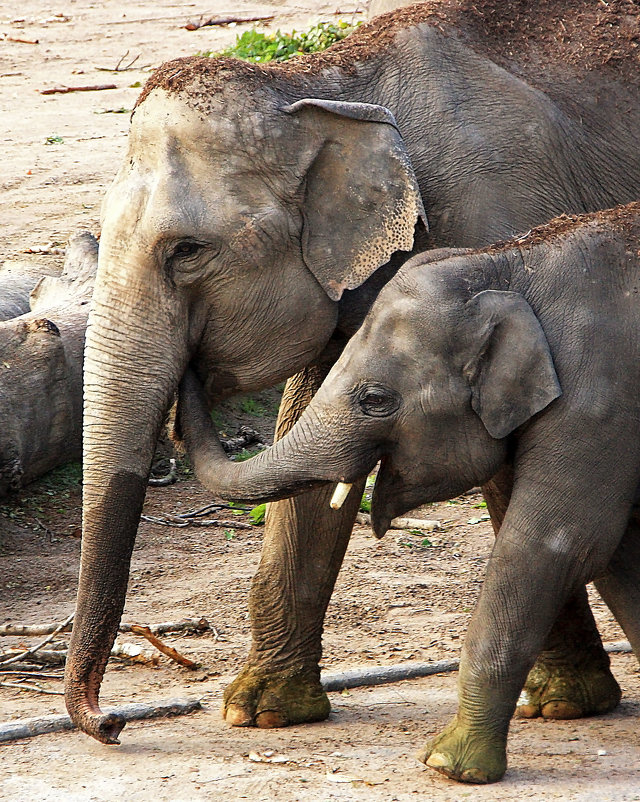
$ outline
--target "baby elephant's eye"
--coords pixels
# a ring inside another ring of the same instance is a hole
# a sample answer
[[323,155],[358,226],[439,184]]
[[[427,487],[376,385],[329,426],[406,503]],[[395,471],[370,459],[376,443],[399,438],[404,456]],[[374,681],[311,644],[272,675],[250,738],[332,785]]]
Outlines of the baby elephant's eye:
[[400,405],[400,396],[392,390],[381,385],[373,385],[369,384],[361,388],[358,394],[357,401],[363,413],[368,416],[375,417],[384,417],[389,416],[396,412]]

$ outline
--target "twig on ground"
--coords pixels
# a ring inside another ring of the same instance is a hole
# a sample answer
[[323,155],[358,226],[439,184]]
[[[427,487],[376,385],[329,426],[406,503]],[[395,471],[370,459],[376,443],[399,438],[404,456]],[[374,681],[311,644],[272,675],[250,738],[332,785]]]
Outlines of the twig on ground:
[[176,459],[172,458],[169,461],[170,466],[169,471],[165,476],[156,478],[157,477],[150,477],[148,481],[148,485],[157,487],[162,486],[168,486],[176,483],[177,479],[177,468]]
[[31,684],[16,682],[10,682],[0,681],[0,687],[10,688],[35,692],[51,695],[64,695],[64,691],[55,690],[44,688],[40,686]]
[[32,40],[21,38],[4,35],[3,34],[0,38],[5,41],[24,44],[35,45],[39,44],[39,40]]
[[140,54],[136,55],[131,61],[126,64],[126,66],[122,66],[122,63],[129,54],[129,49],[124,54],[118,61],[114,68],[96,67],[96,69],[100,71],[115,72],[121,72],[126,71],[132,68],[136,61],[140,58]]
[[190,22],[183,26],[187,31],[194,31],[206,26],[224,26],[233,23],[241,24],[245,23],[261,21],[270,21],[274,19],[274,15],[265,15],[267,16],[243,17],[229,17],[211,18],[205,21],[201,19],[200,22],[196,23]]
[[76,86],[61,86],[43,90],[40,90],[40,94],[45,95],[60,94],[76,92],[101,91],[105,90],[118,89],[117,85],[113,84],[96,84],[98,85]]
[[8,670],[0,669],[0,675],[5,676],[12,675],[29,678],[39,678],[63,680],[65,675],[59,674],[47,673],[39,671],[19,670]]
[[27,658],[31,657],[43,647],[52,641],[54,637],[72,622],[75,612],[69,615],[65,621],[60,624],[46,637],[35,646],[25,650],[12,657],[0,659],[0,665],[5,666],[21,661],[23,661]]
[[190,669],[194,669],[198,667],[198,663],[182,655],[172,647],[166,645],[152,633],[149,627],[133,625],[130,630],[135,634],[139,634],[148,640],[156,649],[170,658],[179,664]]
[[[121,716],[127,721],[183,715],[202,709],[201,703],[199,699],[172,698],[146,704],[142,703],[133,703],[106,710]],[[76,729],[67,714],[56,714],[45,716],[0,723],[0,742],[7,742],[48,733]]]

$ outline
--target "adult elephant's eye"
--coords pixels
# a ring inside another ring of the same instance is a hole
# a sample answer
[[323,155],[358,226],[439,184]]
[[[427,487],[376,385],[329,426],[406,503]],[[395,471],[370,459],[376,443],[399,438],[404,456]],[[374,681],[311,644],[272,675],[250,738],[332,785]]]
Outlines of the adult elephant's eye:
[[171,257],[173,259],[188,259],[193,257],[199,253],[202,247],[200,243],[190,240],[184,240],[177,243],[172,252]]
[[392,390],[381,385],[374,385],[368,384],[360,389],[357,397],[357,401],[363,413],[368,416],[375,417],[383,417],[390,416],[398,410],[401,402],[400,396]]

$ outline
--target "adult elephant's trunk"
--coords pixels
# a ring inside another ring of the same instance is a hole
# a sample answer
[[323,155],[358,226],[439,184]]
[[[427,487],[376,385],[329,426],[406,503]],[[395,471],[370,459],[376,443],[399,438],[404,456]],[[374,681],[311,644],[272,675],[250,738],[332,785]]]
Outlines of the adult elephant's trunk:
[[119,247],[101,243],[97,285],[89,320],[85,351],[85,366],[83,444],[84,466],[82,556],[76,613],[66,670],[66,704],[72,719],[78,727],[104,743],[114,743],[125,722],[116,716],[103,716],[98,705],[99,688],[124,607],[130,562],[155,446],[167,411],[187,362],[186,313],[171,306],[171,292],[167,282],[153,270],[153,261],[146,253],[121,255]]
[[[196,476],[205,487],[222,498],[239,501],[272,501],[299,493],[327,482],[352,482],[364,476],[373,468],[379,457],[378,449],[369,438],[350,436],[348,416],[342,416],[338,425],[319,419],[315,413],[316,401],[325,390],[321,390],[293,429],[271,447],[247,461],[233,462],[228,459],[213,428],[201,387],[192,371],[187,371],[180,388],[177,422],[178,433],[183,439]],[[321,404],[317,406],[332,408],[331,404]],[[332,410],[333,414],[339,414],[339,410]]]

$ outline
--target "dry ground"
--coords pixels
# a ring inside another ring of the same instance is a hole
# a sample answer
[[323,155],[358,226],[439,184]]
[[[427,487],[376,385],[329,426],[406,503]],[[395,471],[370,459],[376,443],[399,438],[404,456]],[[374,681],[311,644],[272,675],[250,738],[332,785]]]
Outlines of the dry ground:
[[[1,747],[0,800],[102,800],[124,795],[130,800],[399,800],[599,800],[640,800],[640,676],[633,657],[615,654],[612,665],[625,693],[618,711],[598,719],[570,722],[514,721],[510,743],[510,768],[503,783],[487,788],[458,786],[424,768],[412,756],[420,744],[443,725],[455,710],[455,674],[332,695],[333,712],[329,722],[277,731],[229,729],[218,716],[222,689],[238,669],[248,649],[247,591],[259,557],[261,528],[228,534],[224,529],[174,529],[143,522],[136,548],[125,618],[145,623],[205,616],[221,633],[166,639],[203,665],[194,673],[163,660],[158,667],[110,665],[102,691],[105,705],[179,695],[203,697],[204,711],[181,719],[127,725],[120,747],[105,747],[77,733],[48,735]],[[336,3],[222,2],[196,3],[66,1],[55,6],[26,0],[0,6],[0,35],[38,41],[38,45],[0,40],[0,123],[4,157],[0,166],[0,259],[56,270],[60,256],[24,254],[25,249],[65,241],[78,226],[98,231],[100,200],[124,152],[128,115],[139,90],[130,85],[144,81],[150,68],[169,58],[221,47],[232,41],[238,29],[206,28],[190,33],[180,26],[210,16],[276,14],[272,27],[287,29],[334,17]],[[492,543],[488,522],[467,523],[484,515],[477,496],[422,511],[444,522],[443,530],[427,537],[395,532],[379,543],[362,526],[356,530],[327,617],[324,666],[332,671],[364,664],[385,664],[457,656]],[[73,609],[79,548],[77,533],[80,518],[78,492],[58,485],[31,492],[3,507],[0,519],[0,587],[3,593],[2,619],[25,623],[61,620]],[[175,487],[149,490],[146,512],[189,510],[208,500],[196,481],[185,475]],[[0,721],[63,710],[62,699],[0,688]],[[41,88],[114,82],[117,90],[41,96]],[[594,595],[594,607],[605,641],[623,637],[602,603]],[[114,67],[128,50],[124,63],[140,54],[131,70],[105,73],[97,67]],[[253,762],[248,754],[272,751],[287,762]],[[349,18],[357,5],[351,0],[340,4],[341,18]]]

